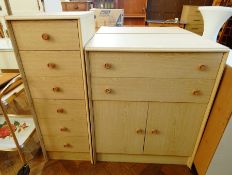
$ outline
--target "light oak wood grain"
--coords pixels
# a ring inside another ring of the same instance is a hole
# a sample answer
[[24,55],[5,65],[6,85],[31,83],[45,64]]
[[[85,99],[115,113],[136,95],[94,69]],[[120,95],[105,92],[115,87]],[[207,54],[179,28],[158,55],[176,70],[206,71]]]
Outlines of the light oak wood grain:
[[[88,56],[89,56],[91,72],[92,77],[143,77],[166,78],[198,78],[215,79],[222,57],[222,53],[139,53],[127,52],[123,53],[113,52],[90,52]],[[207,66],[205,70],[200,70],[201,65]],[[105,68],[105,64],[110,64],[111,66],[109,69]]]
[[[93,100],[114,100],[137,101],[149,101],[172,102],[187,102],[204,103],[208,103],[210,95],[214,84],[214,80],[192,79],[166,79],[144,78],[92,78],[92,96]],[[200,90],[200,95],[193,95],[193,91]],[[106,93],[105,90],[110,89],[112,93]]]
[[187,157],[169,156],[162,156],[152,155],[150,156],[146,155],[142,155],[124,154],[97,154],[97,160],[102,161],[119,162],[130,162],[147,163],[151,163],[168,164],[186,164],[187,158]]
[[30,91],[27,79],[26,80],[26,75],[24,71],[23,65],[21,61],[20,55],[19,53],[18,44],[14,35],[13,28],[10,21],[7,21],[7,27],[9,35],[11,39],[12,44],[14,51],[17,63],[18,63],[20,74],[21,74],[24,86],[26,95],[28,100],[28,103],[30,107],[33,117],[33,119],[35,123],[37,136],[38,136],[40,144],[43,154],[43,156],[46,162],[48,159],[48,158],[44,144],[40,127],[38,121],[36,113],[34,109],[34,106],[30,92]]
[[218,72],[214,85],[209,101],[207,105],[207,106],[202,123],[200,128],[199,131],[195,146],[193,152],[193,153],[189,159],[187,163],[188,167],[191,167],[193,163],[194,159],[195,156],[199,145],[204,131],[206,125],[208,120],[209,115],[211,111],[212,106],[214,102],[215,97],[223,74],[226,63],[226,61],[228,57],[228,53],[224,53],[222,59],[220,67],[218,71]]
[[[79,40],[79,36],[77,28],[78,22],[77,24],[77,20],[63,20],[55,21],[57,20],[49,21],[43,20],[45,21],[13,21],[11,22],[12,24],[15,37],[18,44],[19,50],[79,50],[80,48]],[[42,34],[48,34],[50,39],[46,40],[42,39]]]
[[[87,127],[87,123],[86,119],[72,120],[65,120],[43,119],[39,119],[39,122],[43,137],[44,136],[58,136],[62,137],[71,136],[88,136]],[[62,130],[63,128],[63,132]]]
[[64,160],[86,160],[90,161],[91,157],[90,159],[90,155],[89,153],[85,153],[71,152],[62,152],[48,151],[47,153],[49,158],[51,159]]
[[[96,153],[110,153],[139,154],[143,154],[143,146],[145,134],[146,123],[148,104],[141,102],[125,102],[93,101],[94,113],[94,117],[96,144]],[[139,129],[142,132],[137,133]]]
[[[32,97],[35,98],[55,99],[84,99],[83,81],[82,77],[38,77],[34,76],[34,77],[29,76],[27,79],[29,83],[29,87],[31,92]],[[56,88],[57,87],[59,88],[58,92],[54,92],[52,88]]]
[[45,147],[47,151],[55,151],[72,152],[88,152],[89,154],[89,148],[88,137],[60,137],[58,136],[54,137],[49,137],[45,136],[43,137],[44,139]]
[[[26,72],[27,76],[33,76],[31,77],[38,76],[73,76],[82,77],[81,58],[80,51],[28,51],[20,51],[20,53],[25,72]],[[54,67],[48,67],[50,63],[54,65]]]
[[205,130],[195,157],[194,162],[196,168],[199,175],[204,175],[206,172],[208,168],[216,150],[229,120],[230,120],[232,112],[232,77],[232,68],[229,66],[227,66],[223,75],[222,81],[221,81],[218,92],[213,105],[212,108]]
[[[58,100],[38,99],[33,99],[34,104],[38,119],[39,118],[48,118],[56,120],[56,119],[69,120],[74,120],[85,119],[86,117],[86,110],[85,101],[83,100]],[[59,110],[64,110],[60,112],[59,111]]]
[[201,125],[206,108],[206,104],[181,103],[160,103],[150,102],[149,105],[148,116],[145,141],[144,152],[145,154],[160,155],[170,155],[183,156],[187,157],[192,155],[199,129]]

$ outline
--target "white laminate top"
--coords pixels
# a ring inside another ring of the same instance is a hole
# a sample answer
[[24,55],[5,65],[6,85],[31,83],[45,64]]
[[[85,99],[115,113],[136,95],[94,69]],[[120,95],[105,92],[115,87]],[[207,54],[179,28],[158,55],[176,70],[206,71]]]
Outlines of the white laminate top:
[[13,49],[10,39],[6,39],[2,38],[0,40],[0,52],[3,51],[13,51]]
[[157,34],[168,34],[166,33],[175,34],[192,34],[192,32],[188,31],[178,27],[109,27],[103,26],[95,33],[100,34],[117,34],[115,33],[122,34]]
[[137,51],[144,52],[142,51],[151,52],[208,52],[228,52],[229,50],[228,48],[215,42],[205,39],[200,36],[192,34],[185,35],[181,34],[180,35],[176,34],[119,34],[95,34],[95,35],[86,46],[86,51]]
[[95,12],[87,11],[80,11],[78,12],[66,12],[48,13],[39,12],[35,13],[27,13],[18,15],[14,15],[6,16],[5,19],[8,20],[48,20],[65,19],[79,19],[88,16],[89,14],[93,14]]

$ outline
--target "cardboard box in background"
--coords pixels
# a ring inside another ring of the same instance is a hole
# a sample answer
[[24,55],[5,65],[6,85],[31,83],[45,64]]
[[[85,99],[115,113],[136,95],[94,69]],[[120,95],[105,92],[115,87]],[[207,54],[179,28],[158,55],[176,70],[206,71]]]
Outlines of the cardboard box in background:
[[99,28],[102,26],[123,26],[124,16],[124,9],[102,9],[92,8],[94,9],[89,10],[94,12],[95,16],[96,27]]

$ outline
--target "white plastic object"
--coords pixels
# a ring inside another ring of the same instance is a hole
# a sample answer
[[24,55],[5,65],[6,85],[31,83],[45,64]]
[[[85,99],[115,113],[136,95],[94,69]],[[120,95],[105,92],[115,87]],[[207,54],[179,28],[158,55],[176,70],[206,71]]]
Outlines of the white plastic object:
[[216,41],[218,33],[223,25],[232,15],[232,9],[231,7],[215,6],[200,6],[199,9],[203,17],[204,23],[204,30],[203,37],[204,37],[211,40]]

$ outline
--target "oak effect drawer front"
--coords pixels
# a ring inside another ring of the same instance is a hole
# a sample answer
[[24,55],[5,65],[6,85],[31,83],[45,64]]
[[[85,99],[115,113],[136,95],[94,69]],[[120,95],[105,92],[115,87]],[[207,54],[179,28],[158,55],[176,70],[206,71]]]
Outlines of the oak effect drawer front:
[[137,101],[150,101],[173,102],[186,102],[207,103],[210,97],[212,89],[214,84],[214,80],[202,79],[165,79],[143,78],[92,78],[91,83],[92,81],[92,96],[93,100],[114,100]]
[[27,79],[29,83],[29,87],[32,97],[32,98],[36,98],[55,99],[84,99],[83,81],[83,77],[27,77]]
[[89,10],[89,3],[83,2],[62,2],[62,5],[63,11],[85,11]]
[[79,38],[78,31],[78,24],[77,20],[56,20],[58,21],[50,20],[46,20],[44,21],[13,21],[11,22],[13,27],[14,33],[17,43],[19,50],[80,50]]
[[86,121],[86,110],[85,101],[83,100],[55,100],[37,99],[33,99],[33,101],[35,108],[36,113],[38,118],[42,118],[46,119],[46,118],[50,119],[54,119],[54,120],[58,119],[67,120],[74,120],[85,119]]
[[50,137],[44,136],[43,138],[46,150],[49,151],[55,151],[80,152],[89,152],[89,148],[88,137],[60,137],[58,136],[54,137]]
[[64,120],[44,119],[38,119],[39,121],[40,126],[41,130],[43,136],[88,136],[87,125],[86,117],[85,119],[73,120]]
[[58,51],[60,52],[54,51],[20,51],[21,58],[25,72],[27,75],[34,76],[75,76],[82,77],[82,69],[81,65],[80,51]]
[[202,17],[194,16],[192,16],[188,19],[187,24],[193,24],[191,25],[195,24],[199,24],[203,25],[203,21]]
[[222,53],[118,53],[114,52],[110,53],[106,52],[90,52],[89,54],[91,74],[92,77],[143,77],[166,78],[200,78],[215,79],[222,57]]

